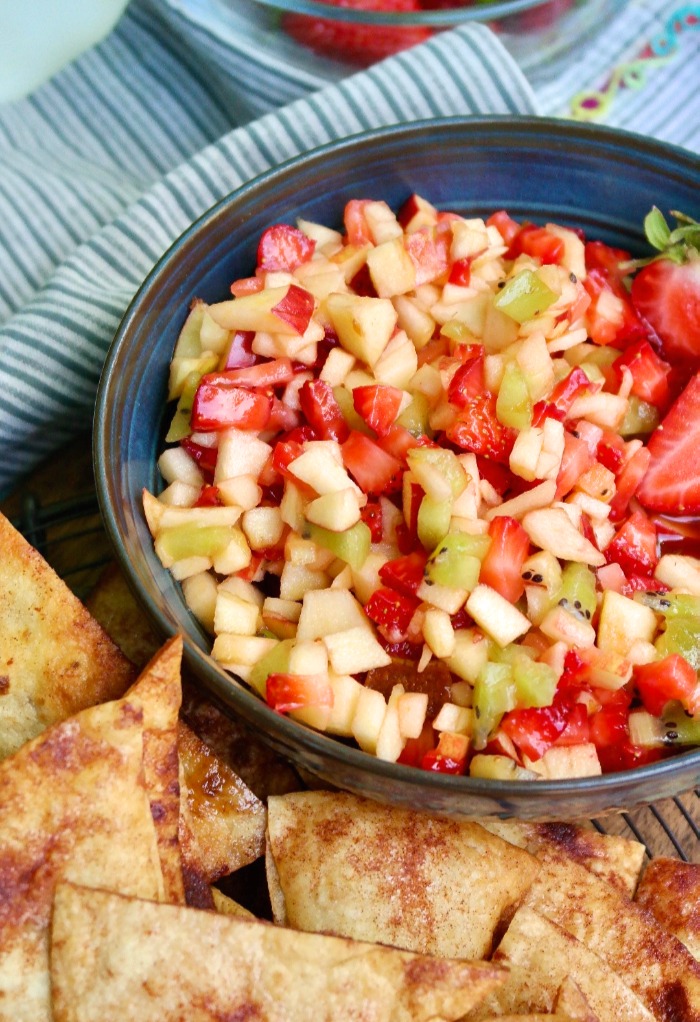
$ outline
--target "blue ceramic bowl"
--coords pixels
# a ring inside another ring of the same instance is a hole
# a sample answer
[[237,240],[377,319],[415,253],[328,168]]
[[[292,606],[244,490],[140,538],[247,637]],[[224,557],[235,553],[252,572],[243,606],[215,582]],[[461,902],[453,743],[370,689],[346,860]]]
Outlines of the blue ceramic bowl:
[[297,217],[339,226],[345,201],[355,197],[383,199],[396,208],[415,190],[439,206],[470,215],[485,215],[504,207],[517,219],[551,220],[583,228],[587,235],[640,253],[645,250],[640,224],[653,203],[700,217],[700,159],[690,153],[621,132],[552,120],[500,118],[432,121],[377,131],[323,147],[261,176],[220,202],[184,233],[148,276],[123,319],[104,368],[96,409],[94,458],[98,493],[106,525],[127,578],[148,615],[163,634],[184,634],[186,663],[201,685],[223,706],[247,722],[278,751],[323,780],[371,797],[455,815],[572,819],[646,803],[685,791],[700,783],[700,749],[632,771],[592,778],[547,782],[505,782],[434,774],[382,761],[277,714],[210,658],[210,640],[188,611],[178,586],[158,562],[141,509],[141,489],[160,490],[156,461],[163,433],[169,361],[189,304],[195,296],[211,302],[226,298],[231,280],[252,272],[259,235],[273,222],[292,222]]

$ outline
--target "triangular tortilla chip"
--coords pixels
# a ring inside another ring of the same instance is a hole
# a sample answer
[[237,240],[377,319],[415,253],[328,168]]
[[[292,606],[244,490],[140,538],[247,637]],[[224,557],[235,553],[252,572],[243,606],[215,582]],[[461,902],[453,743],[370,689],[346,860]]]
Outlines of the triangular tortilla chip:
[[211,887],[211,891],[215,910],[220,913],[227,915],[241,916],[245,918],[254,919],[254,915],[248,910],[235,901],[224,894],[215,887]]
[[573,862],[566,863],[544,851],[540,859],[542,867],[525,899],[525,904],[553,921],[588,947],[613,968],[660,1022],[700,1022],[700,966],[681,942],[658,925],[654,917],[587,870]]
[[149,903],[65,884],[56,893],[52,932],[51,973],[55,1022],[182,1022],[215,1022],[238,1019],[296,1022],[426,1022],[437,1019],[457,1020],[503,979],[500,968],[489,963],[436,960],[393,949],[317,934],[301,934],[256,921],[187,908]]
[[700,960],[700,864],[683,862],[672,858],[660,857],[652,860],[646,869],[638,888],[635,900],[640,906],[653,914],[657,921],[664,929],[673,934],[685,945],[696,960]]
[[636,889],[645,853],[645,846],[639,842],[616,835],[603,834],[591,828],[571,823],[535,823],[513,819],[483,822],[486,829],[536,856],[543,850],[558,856],[564,861],[578,862],[622,892],[631,897]]
[[216,756],[184,723],[179,726],[179,747],[182,794],[181,798],[180,843],[187,888],[187,903],[198,907],[210,907],[208,899],[202,902],[201,893],[204,888],[208,894],[210,884],[259,858],[264,852],[266,816],[265,807],[228,766]]
[[81,714],[49,728],[0,765],[0,1019],[4,1022],[42,1022],[50,1019],[48,960],[48,928],[55,885],[64,878],[118,890],[137,897],[163,899],[164,886],[153,820],[143,770],[143,701],[137,684],[130,697],[85,710]]
[[602,1022],[653,1022],[653,1016],[608,965],[564,930],[531,909],[523,907],[516,912],[492,960],[508,966],[509,974],[504,984],[486,998],[484,1004],[469,1015],[469,1022],[489,1019],[493,1016],[534,1012],[552,1012],[560,986],[568,978],[573,978]]
[[482,829],[478,824],[427,815],[334,792],[314,791],[275,797],[268,801],[267,869],[274,920],[301,930],[331,932],[361,940],[371,940],[427,954],[480,959],[490,954],[495,932],[503,916],[512,911],[532,882],[539,866],[532,856]]
[[600,1022],[599,1018],[593,1011],[588,1001],[578,985],[571,977],[567,977],[561,985],[557,993],[554,1004],[555,1011],[563,1013],[577,1022]]
[[126,698],[143,710],[143,763],[145,783],[156,831],[159,853],[165,886],[165,901],[183,904],[185,900],[179,839],[180,795],[178,748],[179,709],[181,702],[181,682],[182,638],[176,635],[152,659],[144,669],[138,681],[128,692]]
[[50,725],[67,718],[87,707],[121,696],[136,675],[135,669],[64,583],[43,559],[11,525],[4,516],[0,515],[0,759],[12,754],[25,742],[35,737]]
[[111,563],[105,568],[94,587],[85,601],[85,606],[123,653],[139,668],[145,665],[157,651],[161,644],[147,617],[133,595],[123,574],[115,563]]

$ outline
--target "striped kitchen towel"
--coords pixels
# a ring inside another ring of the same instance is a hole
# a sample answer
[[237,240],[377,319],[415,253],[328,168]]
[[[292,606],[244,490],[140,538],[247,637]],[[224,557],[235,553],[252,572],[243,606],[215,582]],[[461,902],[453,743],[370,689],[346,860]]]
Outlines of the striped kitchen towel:
[[[155,261],[192,221],[225,194],[262,171],[303,150],[366,128],[442,115],[551,113],[569,117],[571,97],[605,88],[611,69],[636,59],[651,37],[663,32],[673,5],[666,0],[634,0],[609,31],[580,54],[528,79],[491,31],[478,23],[466,25],[364,71],[328,84],[333,74],[325,62],[293,64],[268,40],[247,31],[240,5],[227,0],[134,0],[111,35],[25,99],[0,108],[0,271],[0,492],[8,492],[37,461],[89,426],[99,374],[114,331],[131,298]],[[653,103],[633,103],[639,94],[623,84],[606,120],[700,150],[697,34],[689,28],[682,41],[684,59],[673,68],[654,65]],[[673,95],[663,84],[674,73]]]

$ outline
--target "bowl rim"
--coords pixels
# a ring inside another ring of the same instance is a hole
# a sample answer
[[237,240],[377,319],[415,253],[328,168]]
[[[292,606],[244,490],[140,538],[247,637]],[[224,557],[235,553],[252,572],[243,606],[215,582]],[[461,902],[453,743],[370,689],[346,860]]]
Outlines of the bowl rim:
[[[98,501],[106,532],[131,589],[161,633],[170,637],[180,630],[166,614],[161,612],[150,592],[141,586],[127,551],[110,497],[108,416],[114,366],[128,344],[131,332],[151,289],[168,273],[170,264],[188,242],[234,205],[288,177],[297,167],[324,160],[329,154],[362,147],[370,148],[384,139],[411,138],[428,129],[449,132],[456,129],[498,133],[543,134],[563,141],[572,136],[618,147],[623,144],[650,159],[675,158],[700,180],[700,157],[691,151],[622,129],[550,117],[495,115],[475,117],[455,116],[431,118],[377,128],[337,139],[299,154],[259,174],[214,203],[172,242],[144,279],[124,313],[108,351],[100,379],[95,406],[93,436],[93,463]],[[390,782],[399,783],[405,792],[416,789],[448,797],[457,795],[494,800],[519,800],[529,796],[535,801],[552,797],[564,803],[566,796],[608,795],[612,807],[616,792],[634,782],[636,787],[674,775],[682,765],[695,770],[700,782],[700,748],[631,769],[587,777],[552,780],[503,780],[437,773],[386,761],[273,711],[254,691],[219,665],[188,635],[184,635],[184,659],[203,688],[261,733],[261,738],[278,747],[301,746],[305,752],[341,767]]]
[[553,0],[490,0],[486,2],[476,2],[467,6],[439,9],[425,9],[408,12],[375,11],[333,6],[328,0],[250,0],[255,4],[282,14],[300,14],[350,24],[363,24],[401,28],[422,26],[431,27],[453,27],[469,22],[491,21],[548,4]]

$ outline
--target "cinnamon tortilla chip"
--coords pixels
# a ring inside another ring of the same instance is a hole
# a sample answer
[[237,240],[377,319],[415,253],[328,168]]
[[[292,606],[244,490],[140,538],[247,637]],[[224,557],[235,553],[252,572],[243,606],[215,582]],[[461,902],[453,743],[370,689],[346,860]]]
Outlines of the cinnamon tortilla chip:
[[289,1022],[366,1022],[427,1022],[438,1019],[457,1020],[503,979],[501,969],[493,964],[430,959],[406,952],[330,936],[297,933],[253,920],[138,900],[66,884],[56,892],[52,932],[51,971],[55,1022],[101,1022],[112,1018],[124,1022],[214,1022],[261,1019]]
[[509,974],[504,984],[488,995],[483,1004],[468,1016],[469,1022],[510,1014],[514,1015],[530,1012],[552,1012],[562,983],[569,979],[574,980],[601,1022],[653,1022],[653,1016],[637,997],[605,962],[559,926],[527,907],[521,907],[515,914],[492,960],[509,967]]
[[604,960],[640,998],[659,1022],[700,1022],[700,965],[681,942],[662,928],[651,914],[576,863],[563,861],[548,851],[540,855],[541,869],[525,899],[525,904],[560,926]]
[[628,896],[632,897],[637,885],[645,853],[644,845],[639,842],[619,836],[603,834],[589,827],[573,823],[535,823],[513,819],[483,822],[486,829],[536,856],[543,850],[558,856],[564,861],[578,862]]
[[152,677],[148,676],[123,699],[94,707],[47,729],[0,765],[0,1019],[15,1022],[48,1022],[52,1018],[49,999],[48,927],[55,887],[60,880],[67,879],[113,889],[145,899],[163,899],[165,892],[154,823],[143,771],[144,723]]
[[536,860],[523,850],[515,848],[474,823],[431,816],[354,797],[344,793],[314,791],[269,798],[268,807],[267,871],[274,921],[302,930],[331,932],[361,940],[371,940],[422,953],[451,957],[482,958],[491,952],[495,932],[503,916],[511,913],[533,880],[538,868]]
[[187,902],[198,907],[209,907],[208,898],[202,903],[201,891],[219,879],[252,862],[264,853],[266,814],[264,806],[233,771],[210,750],[182,721],[179,726],[179,752],[181,768],[181,787],[180,843],[187,884]]
[[145,665],[157,651],[161,644],[148,619],[132,594],[124,576],[116,564],[112,563],[105,568],[92,591],[85,602],[87,608],[122,652],[139,668]]
[[696,960],[700,960],[700,864],[683,862],[672,858],[660,857],[652,860],[647,867],[638,888],[635,900],[640,906],[653,914],[657,921],[664,929],[673,934],[685,945]]
[[578,985],[571,977],[567,977],[561,985],[557,993],[554,1004],[555,1012],[561,1012],[577,1022],[599,1022],[599,1018],[593,1011],[588,1001]]
[[137,671],[48,564],[0,513],[0,760],[17,751],[23,743],[37,736],[47,727],[88,707],[121,696],[135,677]]

